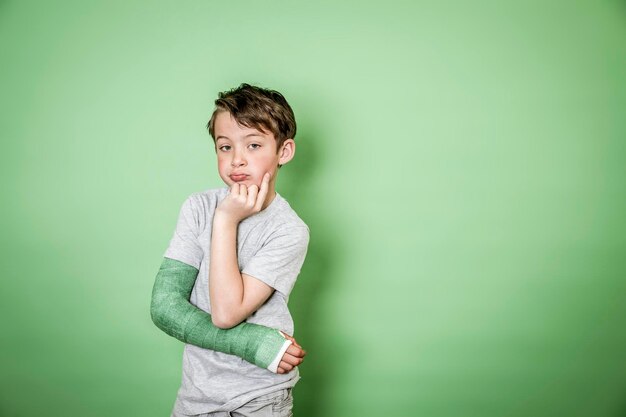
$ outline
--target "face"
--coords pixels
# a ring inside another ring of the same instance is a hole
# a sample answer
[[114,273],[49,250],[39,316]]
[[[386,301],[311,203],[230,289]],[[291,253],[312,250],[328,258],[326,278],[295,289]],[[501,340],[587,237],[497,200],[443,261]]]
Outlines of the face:
[[270,191],[274,190],[277,169],[279,164],[283,164],[289,161],[293,155],[293,149],[294,143],[292,139],[288,139],[281,147],[281,151],[277,153],[277,143],[272,132],[265,132],[239,125],[229,112],[223,111],[216,116],[214,123],[214,132],[219,175],[230,188],[235,182],[249,186],[254,184],[260,187],[264,175],[267,171],[271,174],[270,185]]

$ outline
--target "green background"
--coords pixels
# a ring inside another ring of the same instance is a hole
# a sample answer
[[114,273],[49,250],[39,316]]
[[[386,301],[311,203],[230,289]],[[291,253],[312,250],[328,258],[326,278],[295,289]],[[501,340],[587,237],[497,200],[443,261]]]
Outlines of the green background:
[[626,6],[622,1],[479,2],[357,1],[73,1],[0,1],[1,101],[2,261],[0,373],[0,416],[168,416],[180,382],[182,344],[159,331],[148,317],[151,287],[184,200],[191,193],[222,186],[206,126],[217,93],[246,82],[280,90],[290,102],[298,120],[297,157],[282,169],[277,187],[311,228],[310,251],[290,301],[298,340],[309,352],[294,394],[297,417],[398,416],[626,416],[626,219]]

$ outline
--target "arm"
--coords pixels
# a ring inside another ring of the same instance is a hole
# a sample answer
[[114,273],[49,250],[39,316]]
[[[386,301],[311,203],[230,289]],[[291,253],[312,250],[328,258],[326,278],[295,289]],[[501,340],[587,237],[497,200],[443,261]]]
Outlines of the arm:
[[214,324],[221,328],[230,328],[240,323],[261,307],[271,295],[274,289],[263,282],[240,272],[236,250],[237,223],[216,215],[213,222],[213,228],[211,240],[211,261],[209,267],[209,291]]
[[271,295],[274,289],[260,280],[240,272],[237,257],[237,232],[238,224],[245,218],[260,211],[268,193],[270,175],[266,174],[259,190],[255,184],[249,187],[235,183],[231,188],[228,195],[220,204],[215,211],[211,240],[211,261],[209,267],[209,292],[213,317],[213,323],[220,328],[228,328],[236,325],[244,320],[257,310]]
[[198,270],[194,267],[173,259],[164,258],[154,284],[151,303],[151,314],[153,322],[166,333],[184,342],[200,347],[238,356],[249,362],[277,373],[286,373],[301,362],[305,353],[297,344],[291,345],[294,341],[291,337],[286,338],[277,330],[250,323],[242,323],[228,330],[220,329],[213,325],[209,314],[192,305],[188,300],[197,276]]

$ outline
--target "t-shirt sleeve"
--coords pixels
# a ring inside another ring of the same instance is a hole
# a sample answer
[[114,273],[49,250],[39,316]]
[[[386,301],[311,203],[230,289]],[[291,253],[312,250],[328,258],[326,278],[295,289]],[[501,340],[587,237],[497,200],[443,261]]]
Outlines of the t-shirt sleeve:
[[295,284],[298,275],[305,259],[309,240],[309,232],[307,227],[296,226],[283,230],[270,238],[249,261],[241,272],[260,280],[288,297]]
[[194,203],[192,195],[184,201],[180,210],[176,228],[164,256],[165,257],[183,262],[194,267],[199,270],[204,253],[198,239],[199,219],[199,209]]

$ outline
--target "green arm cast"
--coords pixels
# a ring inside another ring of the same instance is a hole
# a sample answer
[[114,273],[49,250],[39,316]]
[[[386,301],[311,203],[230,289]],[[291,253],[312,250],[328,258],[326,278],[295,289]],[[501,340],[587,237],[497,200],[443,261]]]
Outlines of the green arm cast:
[[168,258],[164,258],[156,277],[152,293],[151,306],[151,317],[156,326],[169,335],[179,340],[196,346],[237,356],[251,363],[263,368],[267,368],[280,352],[285,340],[277,330],[251,323],[243,322],[231,329],[220,329],[213,324],[210,314],[194,306],[188,301],[198,273],[196,268],[182,262]]

